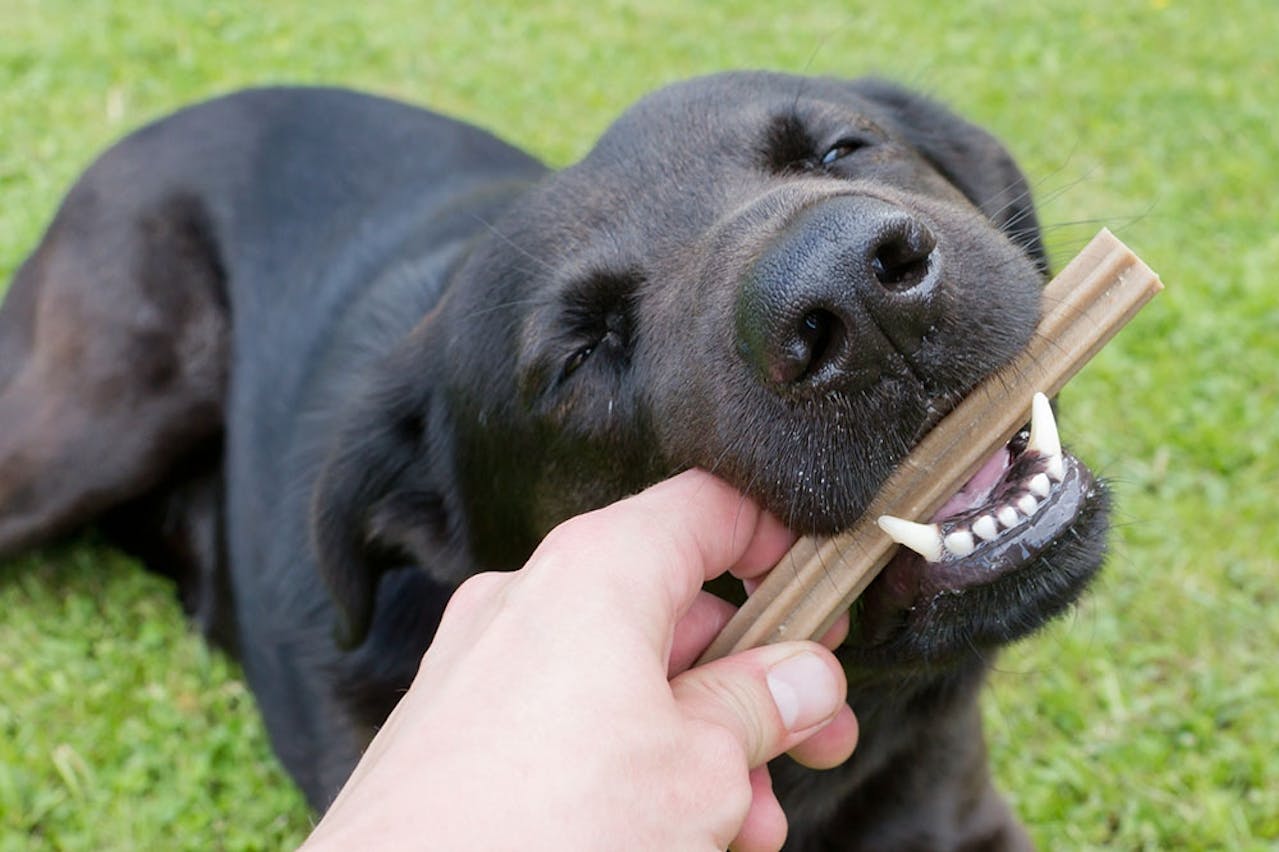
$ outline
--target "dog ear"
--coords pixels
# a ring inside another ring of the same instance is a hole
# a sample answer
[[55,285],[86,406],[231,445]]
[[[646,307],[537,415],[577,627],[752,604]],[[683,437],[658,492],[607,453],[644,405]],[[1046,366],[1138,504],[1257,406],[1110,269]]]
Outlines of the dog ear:
[[425,570],[443,580],[448,575],[453,529],[449,492],[441,487],[437,469],[446,450],[427,383],[399,351],[375,370],[373,376],[343,417],[314,489],[311,518],[312,541],[321,575],[328,587],[338,613],[338,643],[346,649],[360,644],[369,631],[380,578],[386,571],[405,568]]
[[908,142],[1016,244],[1022,247],[1046,277],[1049,272],[1049,265],[1029,186],[1024,175],[1005,146],[987,131],[959,117],[936,101],[893,83],[875,77],[855,81],[852,85],[857,94],[889,109],[900,132],[904,134]]

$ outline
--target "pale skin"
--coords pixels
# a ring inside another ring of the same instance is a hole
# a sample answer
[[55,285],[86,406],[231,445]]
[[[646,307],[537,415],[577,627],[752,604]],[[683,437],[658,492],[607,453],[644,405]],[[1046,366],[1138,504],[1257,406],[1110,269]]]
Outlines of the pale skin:
[[732,607],[700,590],[703,581],[727,571],[753,585],[786,551],[795,538],[774,518],[704,471],[689,471],[607,508],[570,520],[553,531],[519,572],[474,576],[456,593],[410,688],[307,843],[304,849],[727,849],[762,852],[781,848],[787,822],[771,788],[766,762],[784,752],[816,769],[846,761],[856,744],[857,724],[845,701],[845,675],[830,651],[847,629],[845,620],[819,643],[787,642],[743,652],[700,667],[691,665],[732,613]]

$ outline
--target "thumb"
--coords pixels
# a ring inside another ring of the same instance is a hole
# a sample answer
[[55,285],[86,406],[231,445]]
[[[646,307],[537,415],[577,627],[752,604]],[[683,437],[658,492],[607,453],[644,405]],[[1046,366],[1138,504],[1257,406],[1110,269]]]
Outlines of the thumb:
[[687,716],[720,726],[735,735],[752,769],[793,748],[834,718],[844,705],[847,686],[842,667],[827,649],[813,642],[785,642],[748,650],[686,671],[670,682],[676,701]]

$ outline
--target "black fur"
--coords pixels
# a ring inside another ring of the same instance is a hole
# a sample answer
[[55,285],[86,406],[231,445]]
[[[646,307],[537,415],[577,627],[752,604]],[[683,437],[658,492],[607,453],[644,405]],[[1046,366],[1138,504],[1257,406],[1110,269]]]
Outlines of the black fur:
[[[273,89],[244,92],[187,109],[130,136],[87,170],[10,289],[0,320],[0,554],[99,520],[117,542],[180,581],[184,601],[214,639],[240,656],[280,757],[315,807],[323,809],[414,672],[452,588],[473,571],[517,568],[552,525],[693,465],[708,468],[748,492],[802,533],[846,528],[922,432],[973,385],[1020,349],[1033,331],[1047,263],[1027,185],[1008,154],[990,135],[919,95],[890,84],[742,73],[706,78],[661,90],[628,110],[581,162],[556,174],[485,132],[413,107],[334,89]],[[988,780],[976,698],[990,653],[1039,626],[1077,596],[1101,560],[1106,509],[1100,486],[1069,534],[1016,573],[958,595],[904,602],[871,587],[843,653],[863,742],[848,766],[818,774],[779,760],[776,786],[792,820],[790,849],[1017,848],[1027,840]]]

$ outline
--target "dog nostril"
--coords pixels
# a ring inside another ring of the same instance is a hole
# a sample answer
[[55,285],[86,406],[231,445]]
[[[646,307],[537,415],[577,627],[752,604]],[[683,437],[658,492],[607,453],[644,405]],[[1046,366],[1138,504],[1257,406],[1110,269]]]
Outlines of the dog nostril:
[[813,309],[804,314],[780,341],[768,359],[766,370],[769,379],[779,385],[788,385],[802,382],[821,369],[827,360],[833,357],[832,352],[837,345],[842,326],[834,315],[823,309]]
[[936,245],[936,240],[932,233],[920,223],[912,222],[901,230],[891,234],[875,249],[870,262],[871,269],[876,279],[885,289],[895,292],[907,291],[921,283],[929,272],[929,259]]
[[770,370],[771,378],[779,384],[790,384],[802,381],[821,370],[828,360],[834,357],[833,352],[838,345],[842,327],[837,317],[827,310],[818,308],[806,312],[793,329],[793,335],[774,361]]
[[807,312],[801,320],[798,330],[799,337],[807,352],[807,368],[804,372],[809,372],[822,362],[826,355],[831,339],[832,328],[836,319],[827,311],[818,309]]

